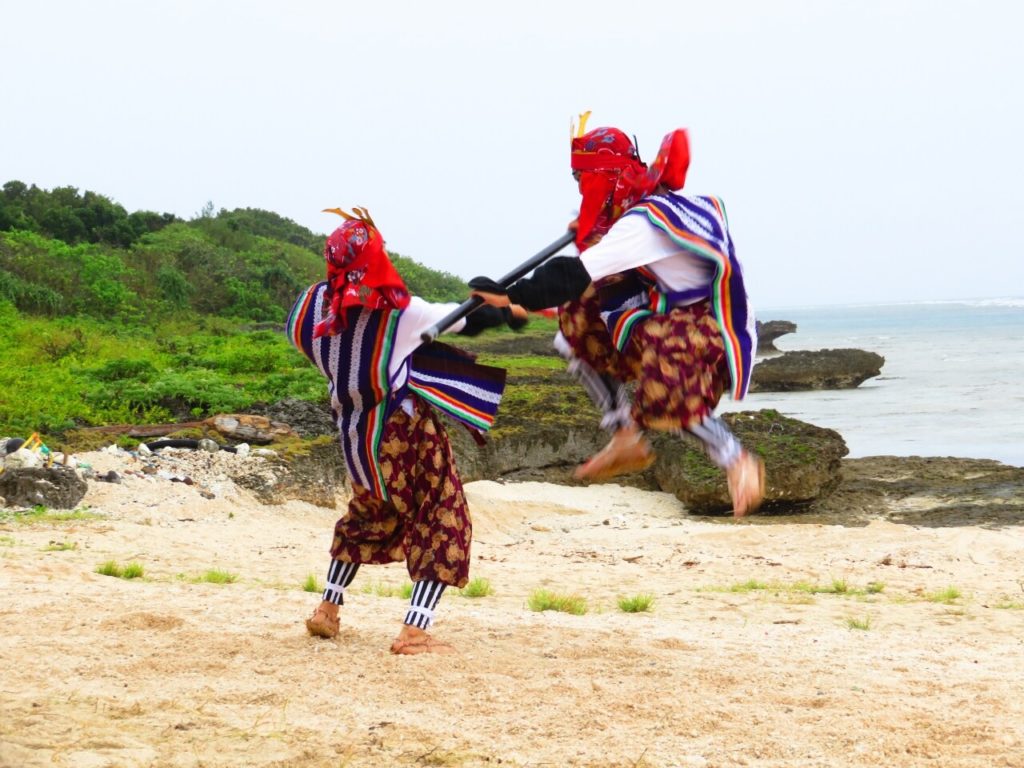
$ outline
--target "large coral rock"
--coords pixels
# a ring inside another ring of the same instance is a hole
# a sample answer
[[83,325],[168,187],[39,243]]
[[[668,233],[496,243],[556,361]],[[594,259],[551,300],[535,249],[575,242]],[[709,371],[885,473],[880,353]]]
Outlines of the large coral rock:
[[813,351],[793,351],[758,362],[753,369],[750,392],[777,392],[855,388],[868,379],[879,375],[884,364],[884,357],[876,353],[855,349],[833,349]]
[[776,354],[780,352],[774,345],[775,340],[780,337],[797,331],[797,325],[791,321],[777,320],[762,322],[757,320],[757,329],[758,341],[757,354]]
[[87,483],[73,468],[58,465],[50,467],[9,468],[0,475],[0,497],[5,498],[7,506],[24,507],[33,507],[39,505],[55,509],[74,509],[82,500],[87,490]]
[[[839,483],[841,460],[848,452],[845,442],[837,432],[786,417],[773,410],[727,413],[723,417],[746,448],[762,456],[766,466],[765,511],[790,511],[831,493]],[[709,461],[696,441],[660,434],[654,441],[659,456],[652,470],[660,490],[673,493],[693,513],[718,513],[730,511],[731,506],[724,472]]]

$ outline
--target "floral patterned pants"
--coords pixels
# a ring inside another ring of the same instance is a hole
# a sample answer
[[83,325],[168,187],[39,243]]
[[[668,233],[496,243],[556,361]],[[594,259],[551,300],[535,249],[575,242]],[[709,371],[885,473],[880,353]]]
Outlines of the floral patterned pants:
[[412,581],[435,580],[461,589],[468,581],[472,527],[469,512],[446,432],[436,414],[419,397],[413,396],[413,415],[397,407],[386,424],[380,443],[381,466],[390,500],[375,498],[365,487],[353,483],[353,495],[346,514],[337,521],[330,553],[335,560],[364,564],[379,564],[405,560]]
[[564,305],[559,312],[560,329],[577,355],[599,372],[611,375],[622,381],[636,382],[632,415],[639,427],[668,431],[685,429],[702,421],[714,411],[730,379],[720,328],[708,300],[672,310],[666,314],[653,315],[637,323],[623,352],[616,351],[606,325],[600,316],[596,289],[592,284],[579,300]]

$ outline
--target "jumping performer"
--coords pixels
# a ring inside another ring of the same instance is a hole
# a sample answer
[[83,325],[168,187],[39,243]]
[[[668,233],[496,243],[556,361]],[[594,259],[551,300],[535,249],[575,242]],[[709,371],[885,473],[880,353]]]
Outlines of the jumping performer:
[[653,453],[642,431],[650,429],[690,434],[700,440],[713,463],[725,470],[735,516],[756,511],[764,497],[764,464],[759,457],[745,449],[714,411],[724,391],[739,400],[747,393],[756,347],[755,323],[721,199],[680,194],[689,164],[689,136],[680,129],[667,135],[650,169],[640,159],[634,143],[618,128],[600,128],[584,133],[586,114],[571,144],[571,166],[583,199],[576,227],[579,257],[556,257],[507,289],[487,277],[469,281],[474,293],[495,308],[515,303],[529,309],[563,305],[560,312],[561,345],[604,382],[612,404],[622,395],[615,387],[623,381],[637,382],[629,421],[621,419],[608,446],[576,473],[584,477],[609,477],[645,467],[653,461]]

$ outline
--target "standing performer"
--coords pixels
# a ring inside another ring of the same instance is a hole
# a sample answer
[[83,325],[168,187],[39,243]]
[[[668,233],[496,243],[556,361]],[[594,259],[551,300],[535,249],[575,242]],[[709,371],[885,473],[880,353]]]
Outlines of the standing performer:
[[507,289],[486,277],[469,281],[476,295],[497,308],[513,303],[532,309],[571,303],[560,311],[561,334],[573,355],[606,380],[610,393],[616,381],[637,381],[631,424],[620,424],[608,446],[577,472],[578,476],[609,477],[649,465],[654,456],[641,430],[653,429],[693,435],[701,441],[711,460],[725,470],[734,514],[739,517],[757,510],[764,497],[764,465],[760,458],[743,448],[724,422],[713,413],[726,388],[734,399],[742,399],[747,391],[756,348],[755,325],[722,202],[718,198],[675,194],[683,186],[690,159],[687,132],[678,130],[667,135],[651,168],[641,162],[632,141],[618,128],[601,128],[584,134],[585,115],[571,146],[571,165],[583,199],[576,231],[580,257],[556,257]]
[[[468,580],[472,523],[449,441],[435,408],[446,412],[473,430],[476,437],[492,425],[504,387],[505,370],[475,364],[471,356],[437,342],[421,347],[420,334],[454,309],[456,304],[432,304],[411,295],[386,254],[383,239],[364,208],[352,214],[330,208],[347,220],[326,239],[327,280],[309,287],[300,295],[287,320],[288,339],[324,374],[353,492],[346,514],[336,522],[326,585],[320,604],[305,624],[310,634],[331,639],[339,633],[338,615],[345,591],[361,565],[405,561],[415,588],[401,630],[391,646],[392,653],[450,652],[452,648],[428,634],[439,599],[447,586],[463,587]],[[468,335],[512,317],[484,307],[451,328]]]

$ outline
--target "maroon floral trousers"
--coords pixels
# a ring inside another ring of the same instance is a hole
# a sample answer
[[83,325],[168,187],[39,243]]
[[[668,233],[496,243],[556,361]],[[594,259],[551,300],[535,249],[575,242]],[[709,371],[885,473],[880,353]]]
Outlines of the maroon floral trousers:
[[353,482],[353,494],[346,513],[335,525],[331,554],[335,560],[365,564],[379,564],[405,560],[411,580],[434,580],[460,588],[468,582],[472,526],[468,508],[445,429],[436,414],[418,397],[412,396],[414,407],[412,416],[398,407],[386,423],[380,445],[381,466],[390,499],[385,502]]
[[560,328],[576,355],[600,373],[605,373],[626,382],[636,382],[632,416],[640,428],[670,431],[683,429],[702,420],[714,411],[730,379],[721,330],[708,301],[673,309],[668,313],[652,315],[636,324],[623,351],[617,352],[600,312],[597,290],[592,284],[579,299],[560,308],[559,316]]

